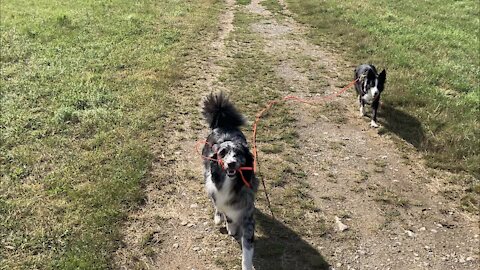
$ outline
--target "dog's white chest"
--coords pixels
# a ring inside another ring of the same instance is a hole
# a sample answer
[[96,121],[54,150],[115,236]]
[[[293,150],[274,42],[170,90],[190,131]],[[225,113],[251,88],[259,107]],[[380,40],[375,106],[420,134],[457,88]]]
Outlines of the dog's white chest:
[[233,182],[227,178],[219,191],[211,179],[211,175],[207,173],[206,188],[207,193],[212,195],[215,199],[215,205],[218,210],[219,211],[227,215],[229,218],[236,219],[239,214],[237,209],[235,209],[228,203],[234,195],[232,188]]
[[373,101],[373,96],[369,91],[368,93],[362,96],[363,101],[369,104],[371,104]]
[[226,204],[228,200],[230,200],[232,195],[229,191],[231,190],[229,181],[227,180],[223,183],[222,187],[219,191],[216,186],[212,180],[210,171],[207,173],[206,186],[206,190],[208,194],[212,194],[213,195],[215,199],[215,203],[217,206]]

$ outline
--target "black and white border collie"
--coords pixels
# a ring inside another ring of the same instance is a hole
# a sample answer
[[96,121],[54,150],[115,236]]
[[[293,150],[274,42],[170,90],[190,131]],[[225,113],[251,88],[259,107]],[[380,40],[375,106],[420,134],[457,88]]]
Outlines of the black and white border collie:
[[364,116],[365,112],[364,108],[365,104],[371,104],[372,110],[372,119],[370,123],[371,127],[378,127],[377,120],[377,113],[380,102],[380,95],[384,89],[384,85],[386,80],[386,73],[385,68],[379,75],[374,65],[362,64],[355,69],[355,88],[359,96],[360,110],[360,116]]
[[[218,94],[211,94],[206,97],[203,104],[203,114],[211,130],[202,152],[203,156],[210,158],[214,160],[204,159],[204,174],[206,185],[206,190],[213,204],[215,210],[214,217],[215,224],[219,225],[225,221],[228,233],[241,243],[242,251],[242,270],[253,270],[253,247],[255,224],[253,215],[255,194],[258,187],[258,181],[252,170],[239,171],[241,167],[253,167],[253,158],[244,135],[239,128],[246,121],[222,92]],[[249,184],[250,188],[243,182],[241,174]]]

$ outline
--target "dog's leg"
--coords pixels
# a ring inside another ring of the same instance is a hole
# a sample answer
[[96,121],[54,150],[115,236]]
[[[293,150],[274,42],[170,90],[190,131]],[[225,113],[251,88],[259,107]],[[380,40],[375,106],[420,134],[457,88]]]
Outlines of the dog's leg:
[[379,125],[377,123],[377,113],[379,105],[379,101],[378,99],[372,103],[372,119],[370,125],[375,128],[379,127]]
[[227,230],[229,235],[234,237],[237,241],[240,241],[239,228],[238,224],[234,223],[229,217],[226,217],[227,223]]
[[255,222],[252,215],[244,219],[244,223],[242,228],[243,230],[241,241],[242,247],[242,270],[254,270],[253,266],[253,262],[254,244],[253,246],[254,238]]
[[361,98],[360,94],[359,97],[359,109],[360,115],[358,116],[363,117],[365,115],[364,106],[365,105],[362,99]]
[[210,198],[212,202],[214,209],[214,223],[215,225],[219,225],[223,223],[221,222],[224,222],[224,215],[220,212],[218,210],[216,206],[215,196],[214,195],[210,195]]
[[214,221],[215,225],[219,225],[223,223],[225,219],[224,220],[224,215],[216,209],[216,206],[215,208]]

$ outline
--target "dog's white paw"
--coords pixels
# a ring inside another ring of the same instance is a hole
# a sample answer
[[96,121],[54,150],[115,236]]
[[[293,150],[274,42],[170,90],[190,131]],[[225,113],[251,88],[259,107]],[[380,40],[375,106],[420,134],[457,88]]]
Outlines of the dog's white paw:
[[359,116],[360,118],[364,116],[365,116],[365,111],[363,106],[360,106],[359,111]]
[[370,124],[371,127],[378,128],[379,126],[376,122],[372,120]]
[[253,267],[253,248],[248,249],[242,247],[242,270],[252,270],[256,269]]
[[223,214],[219,213],[216,213],[214,216],[214,221],[215,225],[219,225],[223,223],[224,222],[224,218]]

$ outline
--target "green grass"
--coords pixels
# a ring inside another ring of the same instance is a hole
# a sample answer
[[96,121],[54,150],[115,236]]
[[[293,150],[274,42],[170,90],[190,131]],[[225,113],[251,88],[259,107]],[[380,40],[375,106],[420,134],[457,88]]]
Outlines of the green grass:
[[386,1],[361,1],[345,0],[341,1],[287,0],[290,10],[297,14],[297,19],[306,24],[312,26],[310,36],[315,43],[334,47],[344,52],[346,58],[354,64],[373,63],[380,69],[387,68],[387,78],[386,91],[383,96],[383,105],[380,112],[381,122],[388,130],[395,133],[425,153],[428,162],[431,166],[456,171],[466,171],[479,177],[480,173],[480,159],[479,155],[480,139],[480,127],[478,119],[480,106],[479,69],[479,2],[471,0],[467,1]]
[[244,5],[249,5],[251,2],[251,0],[237,0],[237,2],[236,0],[237,4]]
[[174,96],[170,94],[170,84],[181,77],[182,71],[179,67],[190,49],[209,31],[213,31],[219,4],[213,0],[189,1],[148,1],[135,2],[123,0],[103,1],[31,1],[13,0],[0,2],[1,22],[0,193],[0,269],[107,269],[111,267],[111,255],[120,243],[118,228],[127,211],[136,208],[143,200],[142,185],[149,169],[153,156],[151,148],[156,138],[161,137],[170,118],[175,117]]
[[274,0],[264,0],[260,3],[264,6],[270,11],[274,13],[278,13],[282,11],[283,9],[283,8],[278,1]]

